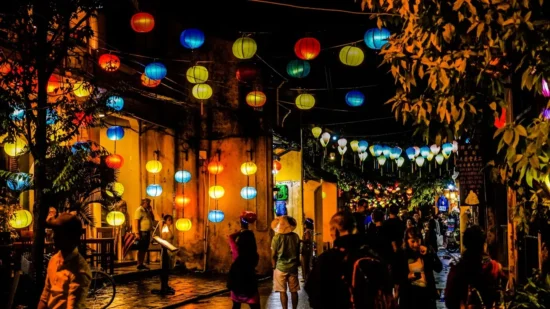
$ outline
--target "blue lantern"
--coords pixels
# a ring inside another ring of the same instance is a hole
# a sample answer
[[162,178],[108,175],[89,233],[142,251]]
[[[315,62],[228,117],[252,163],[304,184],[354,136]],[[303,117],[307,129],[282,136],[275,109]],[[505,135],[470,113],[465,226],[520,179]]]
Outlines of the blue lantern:
[[242,188],[240,194],[243,199],[247,199],[246,200],[255,198],[257,195],[257,191],[254,187],[248,186]]
[[222,210],[210,210],[208,215],[208,219],[209,221],[214,223],[218,223],[223,221],[225,216]]
[[310,63],[304,60],[293,60],[288,63],[287,68],[287,72],[291,77],[298,78],[303,78],[309,75],[311,68]]
[[124,131],[123,127],[119,126],[112,126],[107,129],[107,135],[108,139],[115,141],[117,140],[121,140],[124,136]]
[[122,97],[118,96],[112,96],[108,98],[106,103],[107,107],[108,107],[116,111],[120,111],[123,109],[124,105],[124,100]]
[[195,49],[201,47],[204,43],[205,39],[205,35],[204,34],[201,30],[192,28],[191,29],[187,29],[182,32],[180,36],[180,43],[181,43],[183,47],[190,49]]
[[16,173],[9,177],[6,182],[9,189],[13,191],[24,191],[29,189],[30,187],[31,179],[29,174],[25,173]]
[[9,116],[11,120],[16,121],[20,121],[24,119],[25,117],[25,111],[22,109],[15,109]]
[[376,50],[380,50],[384,45],[388,43],[388,40],[391,35],[390,31],[385,28],[374,28],[367,30],[364,36],[364,40],[367,46],[371,49]]
[[428,146],[424,146],[420,148],[420,155],[425,158],[427,158],[430,152],[430,148]]
[[165,66],[162,63],[158,62],[154,62],[149,64],[145,67],[145,74],[149,79],[156,80],[160,80],[167,76],[167,70]]
[[413,160],[416,156],[416,152],[414,148],[412,147],[410,147],[406,149],[406,153],[408,158],[411,160]]
[[147,195],[153,197],[157,197],[161,195],[163,190],[160,184],[151,184],[147,186],[146,191]]
[[56,123],[59,119],[57,112],[55,109],[47,109],[46,122],[47,125],[52,125]]
[[180,170],[175,173],[175,178],[176,182],[181,183],[188,183],[191,179],[191,173],[185,170]]
[[374,145],[373,148],[374,156],[378,157],[382,155],[384,149],[383,146],[379,145]]
[[382,155],[383,153],[384,157],[389,158],[391,153],[391,147],[387,146],[382,146]]
[[347,93],[345,97],[345,100],[348,105],[352,107],[357,107],[363,105],[365,99],[365,95],[361,92],[357,90],[352,90]]
[[369,145],[367,141],[363,140],[360,140],[358,144],[358,148],[359,152],[365,152],[367,150],[368,146]]
[[442,153],[447,156],[448,156],[452,153],[453,147],[452,143],[446,143],[442,145]]
[[401,156],[402,150],[401,148],[396,146],[396,147],[391,148],[390,153],[390,158],[394,160],[398,159]]

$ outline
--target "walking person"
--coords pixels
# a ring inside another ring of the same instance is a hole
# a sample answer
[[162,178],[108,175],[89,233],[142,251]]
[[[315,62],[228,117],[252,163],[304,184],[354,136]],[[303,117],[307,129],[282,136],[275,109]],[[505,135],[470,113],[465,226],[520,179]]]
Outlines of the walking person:
[[302,265],[302,273],[303,281],[307,281],[307,279],[311,269],[311,262],[313,254],[313,234],[314,228],[313,219],[307,218],[304,223],[304,231],[303,236],[301,253]]
[[154,217],[153,210],[151,204],[151,200],[148,198],[146,198],[141,201],[141,205],[137,208],[135,212],[133,228],[138,242],[138,254],[137,258],[138,262],[137,270],[150,270],[144,263],[145,257],[148,251],[151,240],[152,235],[151,234],[154,228]]
[[229,238],[233,259],[228,278],[227,286],[230,291],[230,296],[233,303],[232,309],[240,309],[243,303],[248,304],[251,309],[260,309],[260,300],[256,273],[255,269],[259,261],[259,256],[257,252],[257,246],[254,234],[249,228],[249,224],[254,223],[257,218],[256,212],[244,211],[240,217],[241,230],[230,235]]
[[292,308],[297,309],[298,303],[298,292],[300,289],[298,275],[298,270],[300,263],[300,238],[294,231],[297,225],[296,220],[288,216],[280,216],[273,221],[271,226],[275,233],[271,243],[273,269],[274,269],[273,277],[274,283],[274,292],[279,292],[282,306],[283,309],[288,309],[288,304],[287,287],[291,294]]

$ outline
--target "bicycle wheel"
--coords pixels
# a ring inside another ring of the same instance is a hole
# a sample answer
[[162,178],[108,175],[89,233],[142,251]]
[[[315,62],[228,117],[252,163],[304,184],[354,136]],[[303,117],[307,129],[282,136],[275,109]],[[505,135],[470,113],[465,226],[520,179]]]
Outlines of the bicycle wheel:
[[96,270],[92,271],[92,278],[87,298],[87,302],[88,308],[100,309],[104,309],[108,307],[113,301],[115,297],[116,292],[116,288],[115,283],[111,276],[104,272]]

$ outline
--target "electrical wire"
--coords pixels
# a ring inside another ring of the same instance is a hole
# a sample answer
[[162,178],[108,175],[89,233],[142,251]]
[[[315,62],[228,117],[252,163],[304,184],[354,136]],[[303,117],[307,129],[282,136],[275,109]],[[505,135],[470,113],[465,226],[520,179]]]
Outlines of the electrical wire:
[[[323,124],[322,125],[323,126],[329,126],[338,125],[351,124],[368,122],[384,120],[392,119],[395,117],[380,117],[382,118],[367,119],[354,121],[342,122],[333,123]],[[315,125],[321,125],[320,123]]]
[[385,13],[375,13],[363,12],[344,10],[340,9],[324,8],[315,7],[301,6],[283,3],[263,0],[248,0],[248,2],[252,2],[280,6],[298,9],[307,10],[320,11],[336,13],[342,13],[355,15],[359,15],[382,16],[380,15],[387,16],[398,16],[397,14]]

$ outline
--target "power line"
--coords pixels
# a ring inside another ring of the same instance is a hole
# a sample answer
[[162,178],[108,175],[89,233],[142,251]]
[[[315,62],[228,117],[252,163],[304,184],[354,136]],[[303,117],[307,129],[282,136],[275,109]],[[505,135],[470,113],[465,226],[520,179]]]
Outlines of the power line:
[[[393,119],[393,117],[384,117],[380,118],[368,119],[354,121],[342,122],[333,123],[323,124],[322,125],[323,126],[327,126],[340,125],[349,124],[360,123],[376,121],[391,119]],[[321,124],[317,124],[317,125],[321,125]]]
[[342,13],[356,15],[365,15],[376,16],[380,15],[389,16],[398,16],[397,14],[385,13],[376,13],[362,12],[337,9],[326,8],[312,7],[293,5],[284,3],[262,0],[248,0],[248,2],[253,2],[273,5],[287,7],[291,8],[307,10],[320,11],[338,13]]

